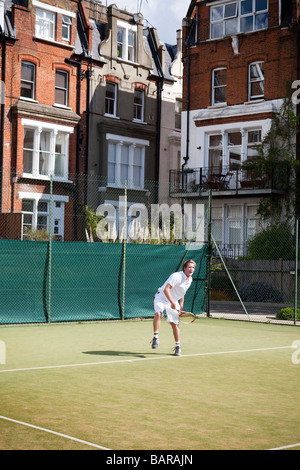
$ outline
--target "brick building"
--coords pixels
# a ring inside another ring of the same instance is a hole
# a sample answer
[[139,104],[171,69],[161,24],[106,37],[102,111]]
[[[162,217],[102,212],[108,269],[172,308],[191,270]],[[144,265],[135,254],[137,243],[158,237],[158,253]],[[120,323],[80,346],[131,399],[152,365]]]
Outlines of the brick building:
[[[119,10],[114,4],[106,8],[101,2],[74,0],[43,1],[37,0],[0,0],[0,69],[2,81],[0,135],[0,237],[25,239],[27,231],[45,230],[54,234],[57,240],[85,240],[84,207],[89,203],[95,209],[104,200],[118,200],[118,195],[124,192],[124,181],[127,180],[131,200],[145,203],[157,199],[157,188],[153,191],[146,186],[146,180],[158,182],[161,177],[167,185],[169,162],[177,162],[180,149],[180,130],[175,122],[175,107],[181,100],[181,54],[177,55],[177,47],[160,44],[155,28],[144,28],[142,15]],[[52,205],[49,197],[53,192]],[[161,153],[164,161],[160,164]],[[161,196],[167,199],[168,193]]]
[[184,75],[182,141],[182,171],[171,171],[171,181],[174,189],[178,183],[182,192],[181,197],[195,205],[199,199],[199,191],[212,190],[213,201],[212,216],[212,228],[214,237],[227,254],[232,253],[243,254],[246,243],[260,228],[256,213],[260,199],[273,193],[280,194],[284,173],[252,179],[241,168],[242,163],[256,157],[256,148],[270,129],[274,113],[280,110],[289,86],[298,78],[298,47],[297,30],[299,14],[298,1],[266,0],[211,0],[207,1],[192,1],[183,23],[184,47],[183,51]]
[[[2,81],[5,85],[5,97],[2,102],[1,175],[1,236],[22,238],[27,229],[36,231],[42,229],[49,231],[50,217],[50,175],[53,175],[52,231],[57,239],[72,238],[75,225],[69,224],[70,233],[65,234],[65,219],[68,213],[76,214],[76,207],[80,202],[74,196],[75,173],[86,171],[86,160],[85,141],[80,148],[77,144],[79,134],[86,135],[86,92],[87,80],[83,78],[89,67],[88,46],[85,42],[91,31],[83,5],[79,2],[63,0],[50,4],[34,0],[14,1],[4,0],[2,11]],[[80,96],[78,92],[79,85],[81,90]]]

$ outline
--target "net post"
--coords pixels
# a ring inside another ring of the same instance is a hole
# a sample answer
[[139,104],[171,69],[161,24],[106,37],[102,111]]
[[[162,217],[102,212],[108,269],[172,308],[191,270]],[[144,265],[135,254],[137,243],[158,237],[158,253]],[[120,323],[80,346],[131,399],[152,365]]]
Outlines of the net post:
[[208,212],[208,228],[207,249],[207,301],[206,303],[207,317],[210,317],[210,303],[211,283],[211,269],[212,247],[212,234],[211,229],[212,207],[212,192],[213,191],[209,190]]
[[126,292],[125,294],[126,284],[126,256],[127,234],[127,182],[125,179],[124,200],[124,216],[123,237],[122,243],[123,259],[123,275],[122,296],[122,308],[121,319],[124,320],[125,318],[125,298]]
[[53,207],[53,175],[51,172],[50,179],[50,200],[49,221],[49,240],[48,261],[48,322],[50,325],[51,321],[51,301],[52,279],[52,229]]

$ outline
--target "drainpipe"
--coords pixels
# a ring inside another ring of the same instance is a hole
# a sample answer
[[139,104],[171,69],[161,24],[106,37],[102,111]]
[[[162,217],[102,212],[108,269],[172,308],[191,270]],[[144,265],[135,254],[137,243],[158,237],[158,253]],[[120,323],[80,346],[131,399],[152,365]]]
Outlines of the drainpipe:
[[190,45],[188,45],[188,49],[187,68],[187,113],[186,134],[186,155],[187,156],[183,157],[184,162],[182,165],[182,184],[184,181],[183,175],[184,167],[186,166],[189,159],[190,134]]
[[[157,106],[156,137],[155,163],[155,180],[158,184],[159,178],[159,173],[160,151],[161,127],[161,120],[162,114],[161,116],[162,93],[164,81],[164,75],[158,52],[153,35],[152,29],[148,27],[149,43],[150,47],[156,67],[158,72],[157,89]],[[158,200],[158,193],[156,190],[156,197],[155,195],[156,203]]]
[[[77,240],[77,232],[78,226],[77,219],[77,215],[79,211],[78,185],[79,163],[80,134],[80,124],[79,121],[77,125],[76,156],[75,184],[74,202],[75,210],[75,217],[73,218],[75,239]],[[82,69],[81,58],[77,61],[72,59],[66,58],[65,62],[71,65],[75,65],[77,68],[77,101],[76,112],[80,117],[81,107],[80,105],[81,101],[81,83]]]

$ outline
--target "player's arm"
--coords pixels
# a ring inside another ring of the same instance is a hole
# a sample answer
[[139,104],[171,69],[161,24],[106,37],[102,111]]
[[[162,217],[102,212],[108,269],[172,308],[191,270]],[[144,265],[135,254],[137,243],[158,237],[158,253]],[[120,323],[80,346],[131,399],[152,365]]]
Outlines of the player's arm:
[[176,309],[176,304],[173,299],[171,293],[172,286],[169,284],[167,284],[164,290],[164,293],[166,297],[169,301],[172,309]]

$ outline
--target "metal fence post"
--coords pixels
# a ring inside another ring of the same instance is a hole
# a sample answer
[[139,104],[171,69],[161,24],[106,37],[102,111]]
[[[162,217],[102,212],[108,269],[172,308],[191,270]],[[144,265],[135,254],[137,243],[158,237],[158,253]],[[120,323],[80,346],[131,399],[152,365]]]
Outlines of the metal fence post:
[[298,270],[299,250],[299,220],[297,216],[296,219],[296,247],[295,266],[295,290],[294,309],[294,323],[296,326],[297,321],[298,293]]
[[208,210],[208,239],[207,244],[208,242],[207,251],[207,308],[206,308],[208,318],[210,315],[210,306],[211,284],[211,270],[212,248],[212,235],[211,230],[212,208],[212,192],[210,189],[209,193]]
[[48,323],[51,323],[51,300],[52,278],[52,230],[53,208],[53,176],[51,172],[50,179],[50,207],[49,214],[50,212],[49,223],[49,248],[48,257],[49,255],[48,264]]

